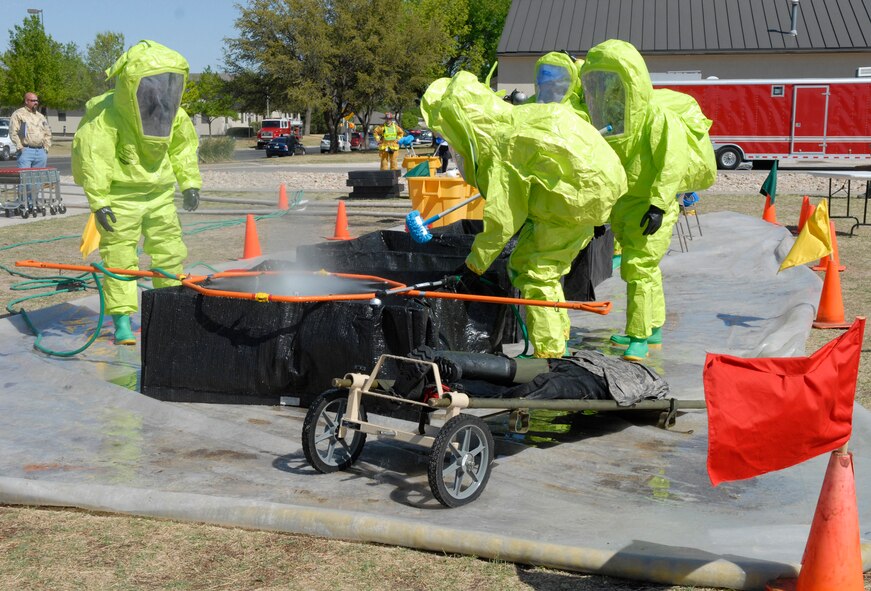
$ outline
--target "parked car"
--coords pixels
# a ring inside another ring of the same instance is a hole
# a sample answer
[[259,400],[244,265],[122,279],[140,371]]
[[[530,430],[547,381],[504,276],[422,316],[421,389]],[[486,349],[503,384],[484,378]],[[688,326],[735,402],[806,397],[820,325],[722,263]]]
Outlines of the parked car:
[[265,149],[267,158],[274,156],[292,156],[296,154],[305,155],[305,147],[293,136],[283,136],[272,140],[267,144]]
[[428,130],[422,130],[415,138],[414,145],[425,145],[430,146],[433,142],[433,135],[432,131]]
[[[320,145],[320,150],[322,154],[330,151],[331,143],[329,134],[324,134],[321,140]],[[348,145],[346,140],[344,134],[339,134],[338,138],[339,142],[339,152],[347,151]],[[353,146],[353,139],[351,144],[350,149],[354,149]]]
[[367,150],[378,150],[378,143],[373,134],[370,132],[367,137],[368,137],[368,142],[367,146],[368,146]]
[[17,150],[14,143],[9,136],[9,127],[0,127],[0,160],[9,160],[13,158],[17,155]]
[[362,146],[362,142],[363,138],[361,132],[351,132],[350,145],[351,150],[360,150]]

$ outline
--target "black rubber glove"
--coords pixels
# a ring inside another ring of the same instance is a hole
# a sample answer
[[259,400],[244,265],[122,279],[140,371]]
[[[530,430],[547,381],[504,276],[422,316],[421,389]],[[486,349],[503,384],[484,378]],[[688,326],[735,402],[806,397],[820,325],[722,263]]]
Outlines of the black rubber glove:
[[653,205],[650,205],[648,210],[642,217],[640,225],[644,229],[642,233],[644,236],[651,235],[658,231],[662,224],[662,220],[664,211]]
[[453,271],[449,275],[444,278],[444,285],[448,287],[453,287],[455,288],[461,285],[467,291],[471,291],[480,281],[480,277],[470,269],[464,263]]
[[94,212],[98,223],[108,232],[115,232],[112,226],[109,222],[109,218],[114,225],[116,222],[116,218],[110,207],[104,207]]
[[594,238],[600,238],[605,235],[607,229],[605,225],[600,225],[602,226],[595,226],[594,229]]
[[195,211],[198,207],[200,199],[199,190],[195,188],[190,188],[183,191],[183,208],[187,211]]

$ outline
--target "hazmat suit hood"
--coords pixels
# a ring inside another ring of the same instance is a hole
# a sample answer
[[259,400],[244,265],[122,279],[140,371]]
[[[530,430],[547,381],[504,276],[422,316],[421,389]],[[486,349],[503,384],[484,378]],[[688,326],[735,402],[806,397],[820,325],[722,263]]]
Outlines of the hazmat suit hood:
[[168,148],[174,121],[180,110],[181,99],[189,74],[189,63],[177,52],[153,41],[144,40],[134,45],[117,60],[106,72],[108,79],[115,78],[114,107],[136,137],[141,148],[146,154],[150,152],[164,152]]
[[499,123],[509,120],[513,106],[503,100],[487,86],[480,83],[475,75],[469,72],[461,71],[452,78],[442,78],[435,81],[428,87],[421,100],[421,109],[428,127],[439,131],[447,141],[453,151],[461,156],[465,170],[461,170],[467,183],[477,187],[477,171],[480,164],[481,152],[480,138],[486,138]]
[[653,87],[644,59],[632,44],[619,40],[608,40],[592,48],[586,56],[585,62],[581,67],[581,78],[586,105],[592,125],[600,130],[610,125],[612,130],[602,133],[610,145],[616,150],[623,161],[633,151],[640,138],[645,136],[648,108],[653,91]]
[[581,77],[585,99],[592,125],[598,129],[606,128],[604,137],[620,158],[626,173],[629,186],[627,195],[643,197],[651,204],[663,210],[677,209],[675,194],[684,190],[695,190],[702,187],[684,187],[690,156],[686,127],[681,119],[681,114],[672,111],[657,100],[644,59],[631,44],[618,40],[609,40],[591,48],[581,69]]
[[536,63],[535,70],[535,80],[536,102],[543,103],[555,102],[568,103],[580,90],[579,67],[570,56],[563,52],[550,52],[541,57]]
[[532,102],[545,103],[555,102],[570,105],[584,120],[589,122],[589,117],[584,102],[580,74],[581,65],[585,62],[581,59],[574,59],[564,52],[550,52],[541,57],[536,63],[535,72],[535,86],[536,94],[531,98]]

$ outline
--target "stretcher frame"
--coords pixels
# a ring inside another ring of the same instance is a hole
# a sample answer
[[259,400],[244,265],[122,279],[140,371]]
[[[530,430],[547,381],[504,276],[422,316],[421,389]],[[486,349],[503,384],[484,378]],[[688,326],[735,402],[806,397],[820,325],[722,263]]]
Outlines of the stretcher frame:
[[[536,409],[583,411],[661,410],[658,426],[665,429],[674,426],[679,409],[706,409],[705,400],[678,400],[673,398],[641,401],[627,406],[619,406],[614,400],[542,400],[475,398],[460,392],[447,391],[442,383],[438,367],[434,362],[386,354],[382,354],[370,374],[352,373],[333,380],[334,389],[322,393],[309,407],[302,429],[302,446],[307,461],[319,473],[329,473],[346,470],[359,458],[368,435],[383,437],[430,448],[427,475],[432,494],[444,507],[458,507],[472,502],[482,494],[489,479],[494,454],[494,441],[488,425],[480,416],[461,412],[466,409],[498,409],[500,414],[509,413],[508,432],[525,433],[529,427],[529,410]],[[422,401],[404,398],[392,392],[387,379],[379,383],[378,376],[387,359],[428,366],[433,380],[425,391],[431,394]],[[368,420],[363,401],[364,397],[385,399],[393,403],[417,407],[421,412],[417,430],[406,430]],[[434,426],[429,421],[437,417],[444,421],[441,427]]]

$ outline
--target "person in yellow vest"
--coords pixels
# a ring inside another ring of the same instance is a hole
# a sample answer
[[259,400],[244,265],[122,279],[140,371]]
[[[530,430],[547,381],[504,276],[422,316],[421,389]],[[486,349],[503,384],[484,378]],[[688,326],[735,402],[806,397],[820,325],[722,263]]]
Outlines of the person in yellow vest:
[[378,143],[380,156],[380,170],[397,170],[396,154],[399,149],[398,140],[404,135],[404,131],[396,124],[392,113],[385,113],[384,121],[383,125],[376,127],[374,131],[374,137]]

